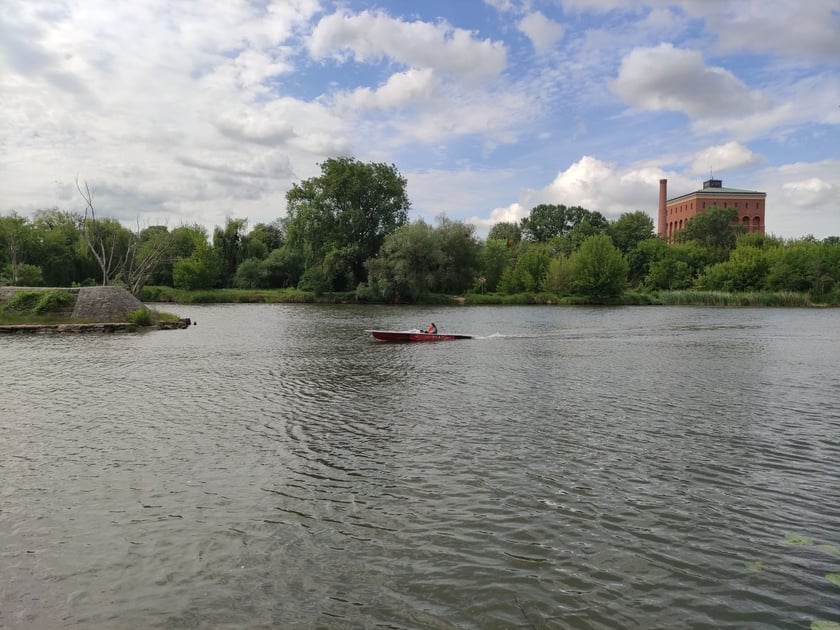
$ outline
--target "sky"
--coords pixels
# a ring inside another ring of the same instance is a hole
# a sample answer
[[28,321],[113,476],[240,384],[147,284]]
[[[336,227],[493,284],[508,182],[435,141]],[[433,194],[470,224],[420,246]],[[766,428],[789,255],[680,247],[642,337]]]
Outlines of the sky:
[[481,238],[498,222],[518,222],[540,203],[579,205],[612,219],[642,209],[656,221],[660,179],[668,179],[668,198],[693,192],[712,176],[728,187],[766,192],[766,232],[785,238],[840,236],[840,0],[4,0],[0,5],[0,214],[32,215],[37,209],[85,210],[75,182],[90,186],[97,215],[116,218],[130,228],[203,224],[210,232],[229,218],[248,219],[248,228],[286,216],[285,195],[293,184],[320,175],[320,165],[331,156],[393,164],[407,181],[411,219],[435,223],[441,217],[473,224]]

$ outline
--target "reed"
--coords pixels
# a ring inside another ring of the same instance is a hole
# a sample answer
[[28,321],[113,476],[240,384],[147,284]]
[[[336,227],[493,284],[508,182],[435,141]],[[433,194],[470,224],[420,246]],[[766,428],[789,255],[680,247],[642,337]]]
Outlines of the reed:
[[662,304],[671,305],[695,305],[725,307],[807,307],[815,306],[807,294],[792,292],[756,292],[734,293],[718,291],[706,291],[687,290],[683,291],[661,291],[658,297]]

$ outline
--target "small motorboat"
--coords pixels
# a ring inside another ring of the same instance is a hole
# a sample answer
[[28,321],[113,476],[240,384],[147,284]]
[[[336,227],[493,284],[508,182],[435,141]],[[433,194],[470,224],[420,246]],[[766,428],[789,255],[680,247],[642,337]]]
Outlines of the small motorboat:
[[394,342],[420,342],[443,341],[448,341],[460,339],[471,339],[472,335],[444,333],[429,333],[419,330],[397,331],[371,330],[365,330],[372,334],[374,338],[381,341]]

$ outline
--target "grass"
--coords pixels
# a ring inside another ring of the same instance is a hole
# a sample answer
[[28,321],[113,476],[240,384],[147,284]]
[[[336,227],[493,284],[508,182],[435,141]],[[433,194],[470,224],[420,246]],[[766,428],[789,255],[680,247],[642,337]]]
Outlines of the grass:
[[715,291],[698,291],[686,290],[684,291],[663,291],[658,294],[660,302],[667,305],[699,305],[723,307],[811,307],[815,305],[807,294],[791,292],[755,292],[735,293]]
[[[715,291],[699,291],[693,290],[649,292],[627,290],[618,298],[601,299],[573,296],[560,296],[550,293],[522,293],[513,295],[497,293],[466,293],[460,302],[467,305],[669,305],[694,305],[728,307],[811,307],[823,305],[814,301],[808,294],[792,292],[756,292],[734,293]],[[320,294],[294,289],[223,289],[188,291],[159,286],[143,288],[139,299],[146,302],[190,304],[209,303],[357,303],[355,292]],[[438,294],[429,294],[422,297],[417,303],[427,305],[452,305],[460,301],[450,295]]]

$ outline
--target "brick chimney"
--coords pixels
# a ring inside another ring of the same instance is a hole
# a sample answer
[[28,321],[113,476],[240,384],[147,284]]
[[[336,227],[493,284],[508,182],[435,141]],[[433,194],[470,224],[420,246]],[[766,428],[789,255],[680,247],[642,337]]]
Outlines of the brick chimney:
[[667,179],[660,179],[660,181],[658,215],[658,236],[662,238],[666,238],[667,224],[667,215],[666,211],[667,203]]

